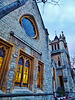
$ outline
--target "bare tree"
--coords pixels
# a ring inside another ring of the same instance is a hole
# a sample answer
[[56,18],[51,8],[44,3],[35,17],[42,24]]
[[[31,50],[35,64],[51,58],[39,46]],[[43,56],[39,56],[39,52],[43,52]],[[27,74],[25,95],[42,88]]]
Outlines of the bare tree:
[[42,1],[45,5],[45,3],[49,3],[53,5],[59,5],[59,1],[61,0],[36,0],[38,4],[39,3],[42,3]]

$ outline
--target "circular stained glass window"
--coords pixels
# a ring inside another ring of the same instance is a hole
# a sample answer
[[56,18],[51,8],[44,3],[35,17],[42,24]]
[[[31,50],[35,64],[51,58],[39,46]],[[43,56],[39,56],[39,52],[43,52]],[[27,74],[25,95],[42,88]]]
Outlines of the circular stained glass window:
[[30,20],[24,17],[23,19],[22,17],[22,25],[25,31],[29,36],[33,38],[36,37],[35,29],[34,26]]

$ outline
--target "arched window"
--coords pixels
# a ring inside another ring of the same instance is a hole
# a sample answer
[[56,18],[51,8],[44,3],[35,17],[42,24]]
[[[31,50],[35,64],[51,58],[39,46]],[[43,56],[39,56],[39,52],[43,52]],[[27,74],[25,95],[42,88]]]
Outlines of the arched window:
[[29,36],[31,37],[35,37],[36,36],[35,29],[32,23],[29,19],[25,18],[22,19],[22,24],[24,29]]
[[43,77],[44,65],[39,59],[38,64],[38,75],[37,84],[37,88],[39,88],[43,90],[44,85],[43,84],[43,80],[44,78]]
[[38,81],[37,85],[38,83],[38,88],[40,88],[40,80],[41,82],[40,77],[40,66],[38,66]]
[[61,66],[61,62],[59,56],[58,59],[58,66]]
[[21,17],[20,21],[21,25],[24,29],[27,34],[32,38],[38,38],[39,34],[38,36],[38,30],[36,22],[33,16],[28,14],[29,15],[25,15]]
[[3,48],[0,48],[0,69],[1,71],[3,61],[5,54],[5,52]]
[[2,78],[4,67],[4,66],[3,63],[4,65],[3,61],[4,63],[5,52],[4,48],[6,47],[1,46],[0,49],[0,83]]
[[29,72],[30,63],[28,59],[27,58],[23,59],[25,60],[25,64],[22,62],[24,62],[22,58],[20,58],[18,62],[17,72],[16,75],[15,82],[15,86],[22,86],[20,87],[24,86],[22,87],[28,87],[28,84]]
[[31,91],[32,89],[33,81],[33,77],[34,63],[34,57],[31,56],[24,52],[25,51],[20,50],[20,53],[18,62],[16,71],[15,76],[15,84],[13,85],[21,87],[28,87]]
[[9,62],[11,57],[12,49],[13,45],[11,43],[7,42],[0,38],[0,88],[3,92],[7,92],[6,91],[7,86],[6,85],[7,79],[6,79],[8,75],[7,74],[9,68],[8,67]]

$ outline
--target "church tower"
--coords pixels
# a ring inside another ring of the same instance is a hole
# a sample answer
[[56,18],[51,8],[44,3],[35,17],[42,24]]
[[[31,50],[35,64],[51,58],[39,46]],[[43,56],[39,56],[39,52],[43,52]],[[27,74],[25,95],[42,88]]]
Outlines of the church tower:
[[70,67],[71,67],[69,54],[67,45],[66,38],[63,33],[63,32],[62,30],[62,35],[61,33],[59,37],[56,35],[53,41],[50,42],[50,46],[51,58],[52,60],[51,61],[53,69],[53,87],[54,91],[53,89],[54,93],[60,86],[64,91],[65,89],[65,92],[72,92],[73,90],[73,84],[72,86],[73,83],[70,71]]

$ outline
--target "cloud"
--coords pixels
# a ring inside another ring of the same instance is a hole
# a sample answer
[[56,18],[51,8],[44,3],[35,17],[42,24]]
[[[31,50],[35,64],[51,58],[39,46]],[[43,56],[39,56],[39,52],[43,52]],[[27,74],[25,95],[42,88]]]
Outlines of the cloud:
[[[60,1],[60,6],[54,6],[50,4],[46,3],[45,5],[43,4],[40,4],[39,7],[41,11],[41,13],[43,17],[43,18],[45,21],[46,22],[56,22],[54,21],[64,22],[65,20],[70,22],[74,22],[75,20],[75,1],[73,0],[67,0],[69,1],[65,0],[65,1],[60,0],[61,2]],[[43,11],[43,5],[44,5],[44,14]]]
[[75,0],[60,0],[60,6],[54,6],[50,4],[45,4],[44,10],[44,14],[43,11],[43,4],[40,4],[39,6],[41,13],[45,26],[48,30],[50,34],[50,36],[49,36],[51,40],[54,39],[55,31],[57,31],[58,36],[61,32],[63,30],[65,35],[67,39],[68,46],[69,48],[70,54],[74,52],[75,50],[75,45],[74,47],[75,39]]
[[71,4],[72,5],[69,4],[65,5],[63,9],[61,9],[61,10],[60,16],[61,14],[60,18],[61,23],[62,22],[66,20],[66,21],[73,22],[75,21],[75,9],[74,11],[75,7],[75,3]]

